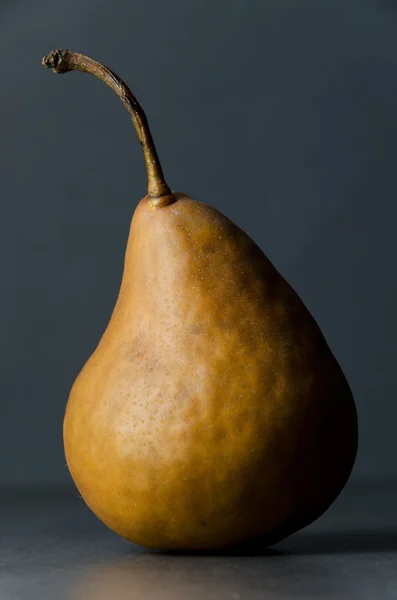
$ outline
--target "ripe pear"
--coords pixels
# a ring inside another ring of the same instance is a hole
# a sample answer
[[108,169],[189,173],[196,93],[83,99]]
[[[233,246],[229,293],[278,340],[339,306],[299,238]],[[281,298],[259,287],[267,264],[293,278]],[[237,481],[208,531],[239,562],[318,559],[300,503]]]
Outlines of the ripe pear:
[[120,292],[111,319],[99,344],[72,386],[64,421],[64,445],[69,471],[87,505],[109,528],[132,542],[155,549],[214,550],[258,538],[270,545],[316,520],[334,501],[350,476],[357,450],[357,415],[350,388],[319,328],[302,301],[250,237],[218,211],[181,193],[172,192],[166,183],[145,115],[131,91],[112,71],[85,56],[66,50],[55,50],[43,59],[43,64],[58,73],[79,70],[95,75],[116,91],[129,112],[142,145],[148,176],[148,194],[139,202],[132,219]]

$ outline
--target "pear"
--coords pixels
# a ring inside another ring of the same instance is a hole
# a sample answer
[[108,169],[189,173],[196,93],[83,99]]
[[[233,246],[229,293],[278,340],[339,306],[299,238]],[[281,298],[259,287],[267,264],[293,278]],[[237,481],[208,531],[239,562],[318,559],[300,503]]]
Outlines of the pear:
[[270,545],[313,522],[331,505],[349,479],[357,451],[357,414],[350,388],[320,329],[302,301],[250,237],[214,208],[171,190],[166,183],[143,109],[122,80],[106,67],[82,55],[66,50],[53,50],[42,62],[59,74],[77,69],[94,75],[110,86],[119,96],[129,112],[142,146],[148,174],[148,194],[139,202],[132,219],[120,292],[111,318],[101,341],[72,386],[64,421],[64,448],[71,475],[86,504],[111,530],[140,545],[163,550],[215,550],[256,539]]

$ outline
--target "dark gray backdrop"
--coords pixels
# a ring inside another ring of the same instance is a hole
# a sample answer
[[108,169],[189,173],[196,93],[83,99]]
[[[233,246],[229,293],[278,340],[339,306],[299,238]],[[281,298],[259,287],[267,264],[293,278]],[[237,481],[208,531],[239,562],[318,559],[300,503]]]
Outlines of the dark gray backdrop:
[[40,66],[41,57],[51,49],[63,46],[86,53],[112,67],[129,83],[147,112],[170,186],[219,208],[253,237],[300,294],[319,323],[350,381],[359,409],[361,441],[355,476],[388,476],[396,474],[396,305],[395,232],[397,205],[397,6],[392,1],[200,0],[128,0],[8,1],[0,4],[1,137],[0,186],[1,325],[0,482],[67,481],[61,434],[63,413],[71,383],[97,343],[107,323],[117,295],[122,270],[124,250],[132,212],[145,191],[146,178],[140,148],[125,110],[114,94],[101,83],[84,74],[54,75]]

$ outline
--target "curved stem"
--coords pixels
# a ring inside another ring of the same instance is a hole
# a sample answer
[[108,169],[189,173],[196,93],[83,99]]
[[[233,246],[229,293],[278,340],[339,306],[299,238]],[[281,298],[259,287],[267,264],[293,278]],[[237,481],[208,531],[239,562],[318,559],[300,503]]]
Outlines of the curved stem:
[[175,199],[165,180],[158,156],[145,113],[128,87],[118,76],[105,66],[81,54],[64,49],[58,49],[52,51],[42,59],[42,63],[45,67],[50,68],[56,73],[64,73],[74,70],[85,72],[93,75],[105,83],[116,92],[126,108],[132,120],[142,147],[148,176],[148,195],[151,202],[155,207],[170,205]]

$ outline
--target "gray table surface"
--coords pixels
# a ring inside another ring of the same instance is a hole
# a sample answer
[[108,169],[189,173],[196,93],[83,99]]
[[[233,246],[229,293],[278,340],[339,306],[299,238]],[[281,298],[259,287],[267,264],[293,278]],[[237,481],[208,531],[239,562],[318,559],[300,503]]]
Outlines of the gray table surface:
[[0,600],[64,600],[115,600],[144,599],[153,600],[206,599],[210,600],[339,599],[379,600],[397,598],[397,482],[352,482],[326,514],[309,528],[287,539],[270,549],[254,548],[227,554],[210,555],[157,553],[131,544],[114,534],[98,521],[72,487],[0,487]]

